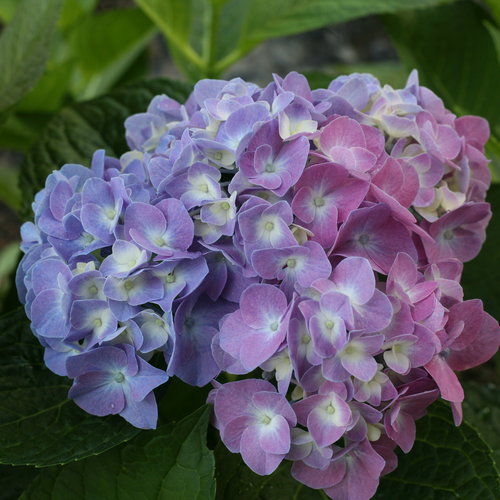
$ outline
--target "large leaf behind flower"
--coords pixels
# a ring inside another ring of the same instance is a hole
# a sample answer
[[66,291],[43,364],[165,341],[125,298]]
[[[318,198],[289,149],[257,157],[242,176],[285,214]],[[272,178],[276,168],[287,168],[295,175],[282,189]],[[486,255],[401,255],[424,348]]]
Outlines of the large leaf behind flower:
[[472,380],[463,382],[465,392],[464,411],[465,418],[479,430],[482,436],[492,449],[494,458],[498,468],[500,468],[500,435],[498,431],[498,424],[500,421],[500,387],[492,383],[480,383]]
[[472,426],[465,422],[459,427],[454,427],[449,406],[440,402],[432,404],[427,416],[417,422],[417,438],[413,449],[406,455],[399,453],[399,464],[397,469],[383,479],[375,500],[409,499],[434,500],[462,499],[467,500],[497,500],[500,496],[500,477],[490,447]]
[[124,120],[134,113],[144,112],[152,98],[159,94],[166,94],[183,103],[190,91],[189,85],[165,79],[155,79],[132,86],[117,90],[106,96],[89,101],[71,105],[65,108],[50,121],[37,143],[27,155],[21,170],[20,183],[24,201],[22,213],[25,217],[30,218],[30,206],[35,193],[42,188],[49,173],[67,163],[80,163],[88,166],[95,149],[104,148],[108,155],[118,157],[128,150],[125,139]]
[[[453,424],[450,408],[443,403],[436,403],[429,410],[428,415],[417,423],[417,441],[408,455],[399,452],[399,466],[394,472],[382,479],[379,489],[374,498],[378,500],[414,499],[425,500],[495,500],[500,498],[500,482],[490,448],[483,440],[474,428],[466,423],[457,428]],[[316,500],[327,497],[319,491],[310,489],[296,482],[289,474],[289,464],[285,461],[272,476],[258,476],[249,470],[238,455],[231,454],[220,444],[216,451],[217,467],[217,500],[272,500],[280,498],[293,498],[299,500]]]
[[89,415],[66,398],[70,384],[69,379],[55,375],[43,365],[43,350],[30,330],[29,323],[23,310],[17,310],[0,318],[0,463],[4,464],[45,466],[65,463],[103,452],[135,436],[139,431],[119,417],[97,417]]
[[145,499],[170,500],[211,500],[215,498],[214,459],[213,452],[206,447],[206,434],[210,411],[206,405],[187,417],[174,426],[165,425],[153,432],[145,432],[129,443],[104,454],[65,466],[53,468],[43,471],[20,498],[24,500],[44,500],[48,498],[55,500],[129,500]]

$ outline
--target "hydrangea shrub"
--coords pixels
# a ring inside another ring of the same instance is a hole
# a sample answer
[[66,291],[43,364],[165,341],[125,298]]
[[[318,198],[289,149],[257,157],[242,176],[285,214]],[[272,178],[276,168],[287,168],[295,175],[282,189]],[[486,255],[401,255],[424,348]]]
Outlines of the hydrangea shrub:
[[311,90],[305,78],[297,73],[277,77],[265,89],[241,80],[201,80],[184,105],[164,95],[155,97],[146,112],[129,117],[124,125],[130,150],[118,159],[96,150],[90,168],[69,163],[51,174],[33,202],[34,220],[22,226],[24,256],[18,268],[17,287],[34,332],[45,349],[44,363],[56,374],[74,379],[68,396],[93,415],[119,414],[137,428],[154,429],[158,416],[154,390],[174,375],[194,387],[212,383],[213,420],[225,445],[259,475],[271,474],[283,460],[291,460],[293,478],[336,499],[364,500],[374,496],[380,477],[397,467],[396,446],[409,453],[415,440],[415,422],[438,397],[450,402],[456,425],[460,423],[464,394],[456,372],[478,366],[496,353],[500,344],[500,324],[483,310],[481,300],[464,300],[460,279],[463,263],[478,255],[491,214],[485,195],[491,179],[483,149],[489,135],[488,122],[476,116],[455,117],[432,91],[421,86],[414,71],[403,89],[393,89],[365,73],[335,78],[327,89]]

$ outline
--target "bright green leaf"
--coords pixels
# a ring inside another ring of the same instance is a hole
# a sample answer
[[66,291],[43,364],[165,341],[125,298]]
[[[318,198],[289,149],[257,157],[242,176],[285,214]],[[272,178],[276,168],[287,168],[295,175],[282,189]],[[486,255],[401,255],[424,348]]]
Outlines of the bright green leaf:
[[0,38],[0,111],[5,111],[21,99],[36,83],[43,72],[49,53],[51,39],[60,10],[61,0],[23,0],[18,3],[16,12]]
[[16,465],[33,465],[44,466],[65,463],[103,452],[129,439],[138,433],[138,429],[133,427],[117,416],[102,418],[89,415],[79,408],[66,397],[71,381],[50,372],[43,364],[43,350],[31,332],[28,320],[21,309],[0,318],[0,463]]
[[74,64],[70,61],[66,61],[61,63],[48,63],[46,70],[34,88],[28,93],[24,97],[15,108],[15,112],[26,112],[49,113],[59,110],[63,103],[67,95],[72,74],[74,70]]
[[21,194],[17,186],[19,173],[18,169],[5,165],[0,165],[0,201],[4,203],[15,211],[18,210],[21,204]]
[[200,53],[202,40],[209,26],[200,27],[199,20],[205,20],[207,10],[211,8],[211,0],[135,0],[137,5],[142,9],[161,30],[169,44],[173,56],[179,67],[194,80],[202,76],[201,72],[204,67],[204,62]]
[[187,76],[194,80],[204,77],[217,76],[258,44],[268,39],[302,32],[376,13],[397,12],[401,10],[435,5],[451,0],[195,0],[136,0],[136,2],[162,30],[169,44],[174,57],[177,63]]
[[157,30],[146,16],[138,9],[123,9],[105,12],[90,16],[95,0],[64,0],[63,17],[65,13],[72,18],[66,20],[64,27],[60,26],[55,35],[52,53],[44,73],[38,83],[17,105],[0,131],[0,144],[9,149],[23,151],[28,150],[43,128],[39,121],[31,122],[28,115],[58,111],[72,91],[74,99],[80,101],[105,93],[125,76],[131,77],[127,72],[141,58],[148,43]]
[[20,252],[19,245],[19,241],[15,241],[3,246],[0,250],[0,291],[3,284],[3,280],[12,273],[19,259]]
[[61,15],[58,22],[58,26],[63,30],[66,29],[76,23],[90,14],[95,7],[98,0],[64,0]]
[[492,174],[492,182],[496,183],[500,183],[500,141],[495,135],[491,135],[487,143],[485,148],[487,157],[492,161],[489,166]]
[[19,242],[15,241],[8,244],[0,248],[0,311],[3,311],[3,307],[5,306],[4,299],[13,285],[12,279],[14,275],[20,256]]
[[175,426],[169,425],[162,426],[155,431],[144,432],[131,442],[110,452],[62,467],[54,468],[42,472],[20,498],[24,500],[66,500],[70,498],[74,500],[130,500],[145,499],[168,500],[211,500],[215,498],[214,461],[213,452],[206,447],[206,434],[210,411],[206,405],[184,419]]
[[9,22],[12,18],[15,12],[17,4],[18,4],[18,0],[2,0],[0,3],[0,20],[5,24]]
[[494,17],[497,23],[500,24],[500,1],[498,0],[484,0],[485,2],[491,10],[492,14]]
[[268,39],[299,33],[319,28],[329,24],[345,22],[357,18],[380,13],[398,12],[407,9],[422,8],[436,5],[445,2],[441,0],[293,0],[252,0],[245,2],[247,9],[242,9],[243,2],[233,1],[225,3],[224,8],[229,8],[234,4],[238,4],[243,13],[242,32],[240,38],[240,46],[254,45]]
[[397,12],[408,9],[428,7],[443,3],[450,0],[292,0],[232,0],[224,4],[221,15],[217,45],[217,54],[218,62],[215,71],[221,72],[249,51],[256,45],[268,39],[299,33],[329,25],[339,23],[374,14]]
[[442,403],[435,403],[429,410],[427,416],[417,422],[417,436],[415,445],[407,455],[399,454],[398,468],[382,480],[375,500],[413,499],[426,500],[446,500],[450,499],[471,500],[497,500],[500,496],[500,481],[491,450],[474,428],[465,422],[459,427],[454,427],[449,406]]
[[95,149],[104,148],[108,155],[118,157],[128,150],[125,140],[124,120],[134,113],[144,112],[152,98],[158,94],[166,94],[183,103],[190,91],[189,85],[164,79],[158,79],[117,90],[104,97],[66,107],[47,124],[38,142],[26,157],[20,174],[20,185],[24,196],[23,213],[26,217],[31,217],[30,207],[34,194],[44,186],[46,177],[50,172],[66,163],[81,163],[88,166]]
[[72,93],[76,100],[85,100],[108,91],[145,48],[157,31],[149,18],[138,9],[121,9],[104,12],[87,18],[80,22],[71,30],[70,39],[70,49],[76,57],[76,72],[73,77]]
[[[410,68],[417,67],[421,83],[431,88],[459,115],[473,114],[482,116],[489,120],[495,144],[500,136],[500,93],[497,88],[500,77],[500,62],[495,41],[489,28],[487,13],[478,5],[470,1],[462,1],[430,9],[418,10],[385,17],[386,25],[404,63]],[[494,148],[490,148],[489,152],[494,152]]]

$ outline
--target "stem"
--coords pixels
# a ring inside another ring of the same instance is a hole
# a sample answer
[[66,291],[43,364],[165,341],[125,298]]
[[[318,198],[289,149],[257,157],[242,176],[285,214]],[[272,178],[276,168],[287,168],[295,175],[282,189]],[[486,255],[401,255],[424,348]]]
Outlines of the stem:
[[154,23],[161,27],[162,30],[169,43],[173,45],[185,58],[196,66],[201,69],[204,67],[204,62],[198,53],[188,44],[183,43],[170,28],[168,24],[152,9],[148,5],[141,2],[140,5],[147,15],[152,19]]
[[209,78],[213,77],[218,73],[215,71],[216,51],[216,46],[218,34],[220,13],[220,3],[216,0],[211,0],[207,2],[207,6],[204,13],[204,18],[203,29],[204,33],[203,48],[204,76]]

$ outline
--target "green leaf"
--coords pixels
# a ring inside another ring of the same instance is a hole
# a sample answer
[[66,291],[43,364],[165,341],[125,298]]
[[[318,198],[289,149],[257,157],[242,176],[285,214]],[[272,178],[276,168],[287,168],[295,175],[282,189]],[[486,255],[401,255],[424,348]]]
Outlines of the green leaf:
[[493,16],[498,24],[500,24],[500,1],[498,0],[484,0],[491,10]]
[[47,123],[51,117],[49,113],[23,112],[13,112],[8,114],[6,121],[0,125],[0,148],[23,152],[27,152],[33,144],[35,144]]
[[98,0],[64,0],[61,15],[58,22],[58,26],[63,30],[68,28],[82,19],[92,12],[96,5]]
[[206,447],[206,434],[210,411],[207,405],[190,415],[173,427],[169,424],[154,431],[145,432],[125,446],[114,449],[107,453],[65,466],[46,470],[39,475],[20,498],[24,500],[66,500],[70,497],[74,500],[129,500],[146,499],[169,500],[211,500],[215,498],[214,461],[213,452]]
[[6,304],[4,299],[9,293],[13,284],[13,279],[20,257],[19,242],[15,241],[7,244],[0,248],[0,312],[3,312]]
[[18,0],[2,0],[0,3],[0,20],[5,24],[9,22],[12,18],[15,12]]
[[487,143],[485,148],[487,157],[491,160],[490,166],[490,170],[492,174],[492,182],[496,183],[500,183],[500,140],[492,134]]
[[138,9],[121,9],[101,13],[86,18],[80,22],[71,30],[70,39],[70,49],[76,57],[76,72],[73,77],[72,93],[76,100],[85,100],[108,91],[142,52],[155,34],[157,30],[148,17]]
[[0,318],[0,463],[16,465],[31,465],[44,466],[65,463],[103,452],[135,436],[139,431],[117,416],[102,418],[89,415],[79,408],[67,398],[70,381],[49,371],[43,364],[43,351],[37,340],[31,332],[28,320],[21,309]]
[[[497,144],[500,136],[500,93],[497,88],[500,77],[500,62],[495,41],[492,35],[487,13],[478,5],[470,1],[461,1],[450,5],[386,16],[385,23],[403,61],[409,67],[418,69],[421,82],[432,89],[458,114],[473,114],[482,116],[488,120],[494,137],[493,141]],[[495,151],[490,148],[490,153]]]
[[396,12],[407,9],[420,8],[439,4],[450,0],[293,0],[235,0],[226,2],[221,12],[220,35],[216,43],[217,61],[215,72],[219,74],[247,53],[258,44],[268,39],[300,33],[329,25],[343,22],[373,14]]
[[108,155],[118,157],[128,150],[125,139],[124,121],[130,115],[145,111],[150,101],[155,95],[164,93],[181,102],[185,100],[191,90],[188,85],[164,79],[156,79],[115,91],[106,96],[86,102],[74,104],[65,108],[46,125],[39,140],[26,157],[21,170],[20,179],[20,186],[23,193],[23,215],[30,217],[30,206],[35,193],[42,188],[49,173],[66,163],[81,163],[87,166],[95,149],[104,148]]
[[21,194],[17,186],[19,172],[16,168],[5,165],[0,165],[0,201],[4,203],[15,211],[19,209],[21,201]]
[[311,489],[294,480],[290,474],[290,462],[284,462],[273,474],[266,476],[260,476],[251,471],[243,461],[240,455],[229,452],[220,441],[215,450],[217,489],[216,500],[274,500],[278,499],[309,500],[319,500],[328,498],[320,491]]
[[451,0],[136,0],[136,2],[164,33],[177,63],[187,76],[194,80],[204,77],[217,76],[258,44],[268,39],[302,32],[376,13],[386,13],[435,5]]
[[[176,62],[183,71],[194,80],[202,76],[202,70],[205,64],[200,53],[200,42],[203,38],[205,32],[211,28],[205,25],[201,30],[198,21],[206,18],[206,11],[212,8],[211,0],[135,0],[137,5],[143,10],[160,29],[168,42]],[[197,32],[193,29],[194,25],[198,27]],[[193,31],[195,36],[191,39]]]
[[[137,82],[137,69],[142,70],[143,66],[135,66],[136,61],[144,61],[145,48],[158,29],[150,21],[139,9],[121,9],[90,15],[95,0],[65,0],[60,22],[65,15],[64,26],[59,23],[51,55],[44,73],[41,78],[31,91],[22,98],[0,130],[0,145],[20,151],[26,151],[38,137],[43,128],[39,121],[35,123],[30,119],[33,114],[49,114],[59,110],[65,101],[82,101],[107,92],[125,77],[134,76]],[[135,70],[135,75],[128,73],[131,68]]]
[[464,412],[464,418],[475,427],[492,449],[497,467],[500,465],[500,435],[498,432],[498,422],[500,422],[500,388],[492,383],[482,384],[472,381],[467,381],[463,384],[465,392],[465,398],[463,406]]
[[498,244],[500,240],[500,185],[495,184],[491,186],[486,199],[491,203],[493,216],[488,226],[486,240],[478,256],[473,260],[464,264],[464,270],[461,282],[464,289],[465,298],[468,299],[479,297],[483,300],[485,308],[488,312],[496,318],[500,318],[500,248]]
[[31,91],[27,93],[15,108],[16,114],[24,112],[50,113],[59,110],[68,94],[68,90],[74,69],[73,61],[65,61],[61,63],[51,63],[49,60],[46,70],[38,82]]
[[205,404],[209,392],[211,388],[209,384],[202,388],[188,385],[176,377],[169,379],[168,383],[160,387],[157,392],[159,419],[160,424],[170,422],[170,423],[179,421]]
[[[229,17],[229,12],[236,8],[241,19],[241,30],[238,36],[237,51],[245,52],[264,40],[303,32],[319,28],[327,25],[339,23],[374,14],[397,12],[407,9],[422,8],[437,5],[448,0],[293,0],[234,0],[225,3],[222,17],[225,27],[234,22],[234,18]],[[220,56],[227,56],[228,50],[227,41],[222,36],[218,47]],[[236,27],[231,34],[234,41]],[[226,33],[224,28],[221,33]]]
[[465,422],[459,428],[453,425],[450,407],[442,403],[436,403],[430,407],[427,416],[417,422],[417,436],[415,445],[408,455],[399,454],[398,468],[382,480],[375,500],[390,500],[408,498],[423,500],[446,500],[450,499],[477,500],[495,500],[500,498],[500,481],[491,450],[474,428]]
[[18,5],[17,9],[11,21],[7,26],[0,39],[0,111],[4,111],[12,106],[17,102],[36,84],[42,73],[49,54],[50,44],[52,36],[61,6],[61,0],[22,0]]
[[25,467],[21,466],[15,467],[12,466],[0,465],[0,500],[17,500],[27,485],[31,483],[31,482],[38,473],[36,469],[32,467]]

